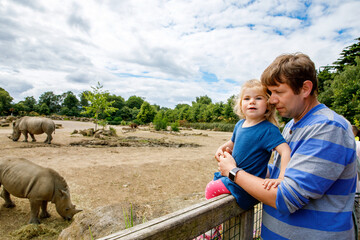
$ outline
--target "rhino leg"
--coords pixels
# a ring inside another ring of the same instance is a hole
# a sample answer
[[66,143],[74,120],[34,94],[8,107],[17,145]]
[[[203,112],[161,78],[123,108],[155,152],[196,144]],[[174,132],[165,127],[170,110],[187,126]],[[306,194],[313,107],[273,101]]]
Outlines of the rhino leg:
[[46,201],[42,201],[41,208],[40,218],[49,218],[51,216],[47,211],[47,206],[48,202]]
[[30,203],[31,210],[29,224],[40,224],[40,221],[38,217],[40,210],[40,206],[42,205],[42,201],[37,200],[33,200],[29,199]]
[[45,141],[43,142],[46,143],[51,144],[52,137],[51,134],[47,134],[47,137]]
[[36,142],[36,140],[34,136],[34,134],[30,133],[29,133],[32,139],[32,142]]
[[12,201],[10,197],[10,194],[4,187],[0,195],[5,201],[6,202],[2,205],[7,208],[12,208],[16,206],[13,201]]
[[23,141],[24,142],[28,142],[28,132],[26,131],[24,132],[22,132],[25,138]]

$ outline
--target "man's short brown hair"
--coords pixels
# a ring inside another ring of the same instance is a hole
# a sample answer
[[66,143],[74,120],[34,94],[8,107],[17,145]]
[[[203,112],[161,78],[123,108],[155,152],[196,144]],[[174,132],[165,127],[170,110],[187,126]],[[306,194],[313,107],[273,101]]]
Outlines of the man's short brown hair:
[[310,95],[317,94],[318,88],[318,82],[316,72],[315,65],[311,59],[307,55],[300,53],[296,53],[294,54],[284,54],[277,57],[264,71],[261,76],[261,82],[266,86],[276,86],[282,83],[288,84],[295,94],[299,94],[305,80],[309,80],[313,83],[313,87]]

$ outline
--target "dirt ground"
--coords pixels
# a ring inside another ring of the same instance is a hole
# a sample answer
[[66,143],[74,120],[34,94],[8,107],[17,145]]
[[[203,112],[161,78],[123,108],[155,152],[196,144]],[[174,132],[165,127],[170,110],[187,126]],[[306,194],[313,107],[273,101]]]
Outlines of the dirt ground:
[[[118,203],[147,205],[149,210],[144,217],[148,220],[177,210],[204,200],[204,190],[207,183],[213,176],[213,172],[217,170],[217,165],[213,156],[218,147],[231,137],[231,133],[211,131],[187,130],[181,130],[179,134],[171,134],[164,132],[154,132],[147,128],[141,128],[134,131],[127,131],[119,126],[114,126],[119,137],[133,137],[149,139],[157,139],[165,142],[180,143],[171,147],[159,146],[113,147],[107,146],[85,146],[73,144],[93,138],[77,135],[71,135],[74,129],[81,130],[94,127],[93,123],[69,121],[54,121],[63,126],[55,131],[51,145],[43,144],[46,134],[36,135],[37,142],[22,142],[22,135],[17,143],[8,138],[12,131],[11,127],[0,128],[0,157],[17,158],[21,157],[32,161],[42,166],[52,168],[65,178],[70,188],[72,202],[79,208],[85,211],[90,211],[98,207]],[[13,233],[28,223],[30,208],[28,200],[13,197],[16,207],[12,209],[0,208],[0,240],[7,239],[15,239]],[[43,225],[61,225],[60,228],[66,228],[70,223],[65,223],[57,213],[53,204],[49,203],[49,210],[51,218],[42,220]],[[0,198],[1,206],[4,201]],[[51,238],[57,239],[57,235]]]

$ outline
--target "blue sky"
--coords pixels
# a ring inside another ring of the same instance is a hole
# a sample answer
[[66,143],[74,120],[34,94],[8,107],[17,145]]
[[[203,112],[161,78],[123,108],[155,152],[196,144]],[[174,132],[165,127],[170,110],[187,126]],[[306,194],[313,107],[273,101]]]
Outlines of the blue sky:
[[76,94],[89,90],[99,82],[112,94],[119,95],[126,99],[133,95],[144,97],[149,103],[172,108],[179,103],[191,103],[196,97],[207,95],[215,102],[225,101],[232,95],[238,93],[243,82],[253,78],[259,78],[262,72],[275,57],[283,53],[303,52],[311,57],[318,68],[332,63],[339,57],[342,50],[355,42],[355,38],[360,37],[360,23],[358,19],[360,0],[329,0],[305,1],[267,0],[262,1],[206,0],[103,0],[52,1],[42,0],[1,0],[0,8],[0,86],[9,92],[16,103],[28,96],[33,96],[37,99],[43,92],[52,91],[57,95],[71,90]]

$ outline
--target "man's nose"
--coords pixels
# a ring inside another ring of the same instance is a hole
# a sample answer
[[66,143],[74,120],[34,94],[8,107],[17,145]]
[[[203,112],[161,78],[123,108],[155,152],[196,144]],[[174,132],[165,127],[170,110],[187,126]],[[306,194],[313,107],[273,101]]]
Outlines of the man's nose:
[[269,99],[269,103],[271,104],[275,104],[279,101],[278,100],[273,94],[271,94]]

